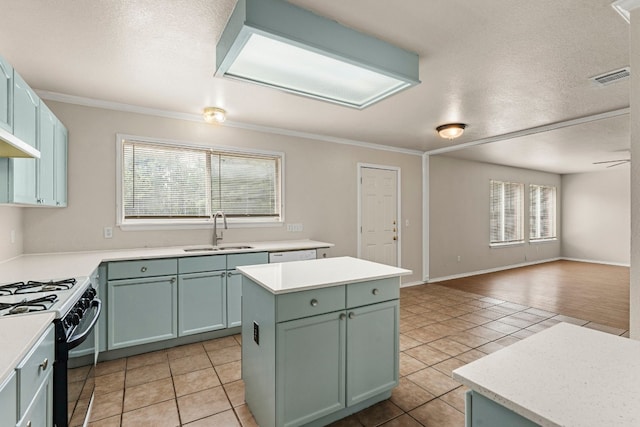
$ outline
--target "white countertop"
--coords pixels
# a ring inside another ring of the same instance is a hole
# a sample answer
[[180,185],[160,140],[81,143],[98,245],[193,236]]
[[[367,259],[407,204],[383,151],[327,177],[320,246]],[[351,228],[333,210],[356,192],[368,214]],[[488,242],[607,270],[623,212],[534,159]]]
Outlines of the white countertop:
[[350,283],[401,276],[412,274],[411,270],[404,269],[350,257],[331,258],[290,262],[286,263],[245,266],[236,268],[243,274],[274,294],[279,294],[317,288],[327,287]]
[[35,254],[26,254],[0,263],[0,283],[7,283],[25,280],[48,280],[91,275],[101,262],[127,260],[177,257],[211,255],[234,253],[269,252],[333,247],[334,244],[309,240],[293,240],[291,241],[277,241],[230,243],[219,246],[251,246],[251,249],[247,249],[223,251],[207,251],[185,252],[184,249],[199,247],[186,245],[177,247],[126,249],[120,250]]
[[561,323],[453,371],[453,378],[495,402],[543,426],[566,426],[595,427],[610,426],[623,427],[640,426],[640,342],[594,330],[565,323]]
[[2,349],[0,352],[0,385],[8,377],[18,364],[26,355],[54,319],[54,313],[44,312],[45,313],[23,314],[25,315],[2,317],[0,319],[0,343],[2,343]]

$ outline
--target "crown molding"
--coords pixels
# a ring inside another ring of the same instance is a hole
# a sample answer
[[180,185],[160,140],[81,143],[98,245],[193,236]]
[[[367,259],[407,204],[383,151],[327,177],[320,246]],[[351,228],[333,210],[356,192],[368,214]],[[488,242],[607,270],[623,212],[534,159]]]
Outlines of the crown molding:
[[[156,109],[121,103],[77,96],[42,90],[35,90],[42,99],[71,104],[104,109],[148,115],[153,116],[204,123],[202,115]],[[295,137],[371,149],[411,155],[421,156],[425,153],[419,150],[415,150],[390,146],[362,141],[348,139],[275,127],[265,126],[228,120],[218,126],[228,127],[279,135]]]
[[624,20],[628,23],[630,23],[631,10],[635,9],[640,7],[640,0],[617,0],[613,2],[612,1],[611,5],[614,10],[619,13]]

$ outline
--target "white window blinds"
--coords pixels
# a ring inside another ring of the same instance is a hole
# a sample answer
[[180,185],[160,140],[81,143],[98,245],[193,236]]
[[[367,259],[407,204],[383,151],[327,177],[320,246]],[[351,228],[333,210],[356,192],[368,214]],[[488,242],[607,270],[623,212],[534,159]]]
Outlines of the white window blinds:
[[519,243],[524,241],[523,222],[523,201],[524,185],[520,183],[513,183],[490,180],[490,184],[491,188],[490,193],[490,244],[495,245],[511,243]]
[[530,230],[530,241],[556,238],[556,188],[552,186],[532,185],[529,186],[530,200],[529,226]]
[[281,191],[280,156],[248,153],[227,153],[204,148],[167,145],[127,140],[123,140],[122,175],[123,219],[168,219],[207,218],[220,209],[229,217],[273,218],[280,216],[280,197]]

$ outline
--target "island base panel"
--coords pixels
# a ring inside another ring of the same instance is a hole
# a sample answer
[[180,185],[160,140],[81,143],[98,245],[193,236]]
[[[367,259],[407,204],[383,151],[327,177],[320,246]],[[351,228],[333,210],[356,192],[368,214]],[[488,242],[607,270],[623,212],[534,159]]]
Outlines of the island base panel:
[[489,427],[498,426],[521,427],[539,427],[539,425],[527,419],[505,407],[487,398],[476,392],[470,390],[466,392],[465,403],[465,427]]

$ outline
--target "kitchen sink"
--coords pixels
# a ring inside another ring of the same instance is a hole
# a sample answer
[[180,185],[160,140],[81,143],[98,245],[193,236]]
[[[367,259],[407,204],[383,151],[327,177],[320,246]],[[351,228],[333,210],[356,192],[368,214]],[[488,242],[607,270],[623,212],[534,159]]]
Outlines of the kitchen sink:
[[252,246],[219,246],[215,247],[211,246],[204,246],[200,247],[185,248],[184,252],[197,252],[230,251],[235,250],[252,249]]

